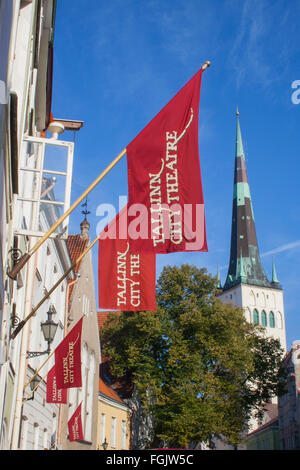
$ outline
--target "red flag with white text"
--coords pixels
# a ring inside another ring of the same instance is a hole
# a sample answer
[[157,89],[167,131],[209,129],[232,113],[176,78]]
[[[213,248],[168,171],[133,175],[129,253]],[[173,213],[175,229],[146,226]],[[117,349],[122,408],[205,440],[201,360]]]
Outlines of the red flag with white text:
[[[129,195],[128,206],[140,205],[142,225],[147,226],[148,232],[148,239],[142,238],[132,239],[131,248],[139,252],[148,251],[159,253],[166,253],[180,251],[207,251],[204,206],[200,167],[198,143],[199,107],[202,70],[201,68],[171,100],[134,139],[127,147],[128,187]],[[146,206],[147,212],[143,211]]]
[[84,438],[83,433],[82,422],[81,409],[82,403],[80,403],[80,404],[68,422],[68,426],[69,438],[70,442],[83,440]]
[[51,370],[48,372],[47,377],[47,383],[46,402],[49,403],[57,403],[66,404],[67,402],[67,389],[59,389],[57,386],[56,375],[55,370],[55,366],[53,366]]
[[156,275],[156,255],[152,253],[139,253],[131,248],[132,241],[128,235],[127,227],[128,221],[127,207],[126,205],[101,234],[99,241],[98,275],[99,287],[99,308],[106,309],[128,311],[156,311],[155,287]]
[[60,389],[82,387],[81,366],[81,339],[83,316],[55,349],[55,367],[57,387]]

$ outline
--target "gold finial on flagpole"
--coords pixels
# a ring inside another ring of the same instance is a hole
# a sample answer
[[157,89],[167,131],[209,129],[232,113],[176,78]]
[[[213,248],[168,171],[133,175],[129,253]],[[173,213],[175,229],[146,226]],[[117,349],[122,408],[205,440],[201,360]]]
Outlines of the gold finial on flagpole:
[[211,65],[210,61],[206,61],[204,65],[202,66],[202,70],[204,70],[210,66]]
[[238,105],[236,111],[236,116],[239,116]]

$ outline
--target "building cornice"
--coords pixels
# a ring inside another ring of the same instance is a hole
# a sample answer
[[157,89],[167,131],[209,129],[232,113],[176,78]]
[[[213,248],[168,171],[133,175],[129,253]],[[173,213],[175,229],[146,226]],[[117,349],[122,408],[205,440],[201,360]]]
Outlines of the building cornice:
[[127,412],[131,412],[130,408],[124,403],[123,404],[112,398],[108,397],[100,392],[98,392],[98,396],[99,400],[106,404],[110,405]]

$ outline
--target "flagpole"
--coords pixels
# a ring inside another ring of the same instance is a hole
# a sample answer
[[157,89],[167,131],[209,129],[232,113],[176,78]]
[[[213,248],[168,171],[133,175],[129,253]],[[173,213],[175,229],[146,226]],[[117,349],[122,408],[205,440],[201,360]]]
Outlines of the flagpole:
[[49,355],[47,358],[39,368],[32,376],[28,382],[24,385],[23,390],[25,390],[28,385],[29,385],[36,375],[38,375],[38,373],[48,361],[53,355],[55,351],[55,348]]
[[201,68],[203,71],[210,66],[210,61],[206,61],[205,63]]
[[[38,383],[32,392],[23,400],[22,405],[31,398],[31,397],[40,385],[42,381],[44,381],[48,374],[48,372]],[[28,384],[30,383],[29,381]]]
[[[125,148],[111,163],[96,179],[69,208],[57,221],[38,241],[34,246],[29,252],[24,254],[20,259],[7,274],[11,279],[16,280],[17,275],[20,271],[26,264],[30,258],[58,227],[82,201],[97,185],[109,172],[121,159],[126,153],[127,149]],[[201,68],[203,72],[206,69],[210,66],[210,61],[206,61],[204,65]]]
[[126,153],[127,149],[125,148],[95,180],[82,194],[70,207],[55,223],[38,241],[29,252],[24,254],[20,259],[7,274],[11,279],[15,280],[19,271],[23,268],[30,258],[50,236],[59,226],[82,201],[97,185],[109,172],[121,159]]
[[[55,352],[55,348],[49,355],[47,358],[43,363],[36,371],[32,376],[28,382],[24,385],[23,390],[27,389],[26,388],[31,382],[34,378],[49,360],[53,355]],[[83,318],[85,317],[85,313],[82,317]]]
[[86,249],[82,253],[75,261],[59,279],[40,301],[32,310],[26,318],[22,320],[10,336],[11,339],[15,339],[18,334],[27,322],[50,296],[53,292],[68,275],[76,266],[81,260],[93,247],[99,239],[101,235],[101,232]]

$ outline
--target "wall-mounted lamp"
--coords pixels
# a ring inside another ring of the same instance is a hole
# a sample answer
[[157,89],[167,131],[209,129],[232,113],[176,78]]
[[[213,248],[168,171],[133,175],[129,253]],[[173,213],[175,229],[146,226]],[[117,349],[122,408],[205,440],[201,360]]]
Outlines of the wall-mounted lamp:
[[105,436],[105,439],[103,443],[101,444],[103,448],[103,450],[107,450],[108,446],[108,443]]
[[40,356],[46,354],[50,354],[50,345],[52,342],[55,336],[58,325],[58,323],[56,323],[52,320],[52,316],[55,312],[54,306],[50,306],[50,307],[47,313],[48,317],[46,321],[43,323],[41,323],[41,327],[45,341],[49,344],[47,350],[43,351],[27,351],[27,358],[31,358]]
[[34,391],[37,386],[40,382],[41,381],[41,377],[39,375],[35,375],[32,379],[30,383],[30,388],[32,392],[33,392],[31,397],[26,399],[28,400],[27,401],[35,399],[34,398]]

